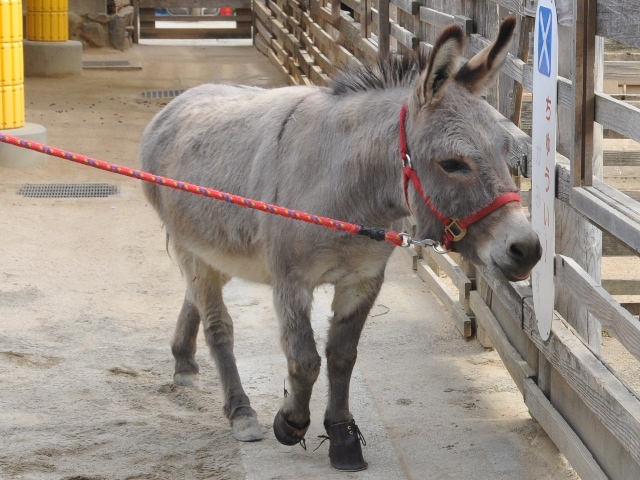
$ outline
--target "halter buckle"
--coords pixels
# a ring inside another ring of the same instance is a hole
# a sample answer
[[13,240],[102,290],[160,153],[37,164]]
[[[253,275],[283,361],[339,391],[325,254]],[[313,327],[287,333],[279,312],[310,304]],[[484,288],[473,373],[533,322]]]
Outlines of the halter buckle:
[[458,241],[462,239],[467,234],[467,229],[462,227],[457,223],[459,219],[453,219],[449,224],[445,226],[445,232],[449,234],[452,238],[452,241]]
[[403,167],[407,168],[407,167],[412,170],[413,168],[412,161],[410,156],[408,153],[401,157],[403,163]]

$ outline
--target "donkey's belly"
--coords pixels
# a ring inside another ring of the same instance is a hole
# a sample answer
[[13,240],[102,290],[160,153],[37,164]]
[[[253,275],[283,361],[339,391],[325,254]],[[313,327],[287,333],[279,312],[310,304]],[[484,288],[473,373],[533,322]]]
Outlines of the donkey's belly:
[[199,250],[195,252],[202,260],[217,270],[231,277],[238,277],[253,282],[267,284],[271,284],[271,276],[268,270],[266,262],[264,258],[260,256],[252,256],[232,254],[211,248]]

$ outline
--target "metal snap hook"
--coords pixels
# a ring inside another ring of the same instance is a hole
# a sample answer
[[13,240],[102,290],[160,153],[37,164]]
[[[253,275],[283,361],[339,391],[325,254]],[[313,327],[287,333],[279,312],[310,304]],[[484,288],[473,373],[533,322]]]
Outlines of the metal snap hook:
[[449,252],[451,250],[443,248],[439,242],[432,239],[414,240],[409,234],[405,233],[399,233],[402,238],[403,242],[401,246],[406,248],[412,245],[418,246],[423,248],[430,247],[438,254],[444,254]]
[[441,246],[441,245],[438,241],[436,244],[432,245],[433,250],[437,253],[442,255],[450,252],[450,249],[447,249]]
[[402,159],[403,163],[403,167],[407,167],[412,170],[413,170],[413,167],[411,158],[409,154],[407,152]]

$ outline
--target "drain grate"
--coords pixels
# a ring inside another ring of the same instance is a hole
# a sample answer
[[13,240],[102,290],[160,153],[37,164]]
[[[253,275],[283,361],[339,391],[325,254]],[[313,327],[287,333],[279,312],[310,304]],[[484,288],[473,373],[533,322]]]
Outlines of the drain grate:
[[178,96],[186,91],[184,88],[180,90],[162,90],[146,91],[142,93],[142,97],[149,99],[167,99],[174,98]]
[[36,198],[96,198],[113,197],[119,195],[119,185],[98,183],[96,184],[25,184],[19,189],[18,194],[25,197]]
[[83,61],[82,64],[84,69],[106,69],[129,70],[135,70],[142,69],[141,63],[137,62],[133,62],[126,60],[119,60],[115,61]]

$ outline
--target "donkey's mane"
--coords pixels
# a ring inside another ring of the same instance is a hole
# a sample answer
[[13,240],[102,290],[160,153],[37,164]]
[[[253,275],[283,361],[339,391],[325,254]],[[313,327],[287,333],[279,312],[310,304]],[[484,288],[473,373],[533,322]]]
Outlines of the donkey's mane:
[[408,86],[416,79],[427,65],[428,55],[421,51],[400,55],[392,53],[386,56],[380,57],[374,65],[361,65],[344,68],[334,79],[332,83],[332,91],[334,95],[346,95],[351,93],[358,92]]

